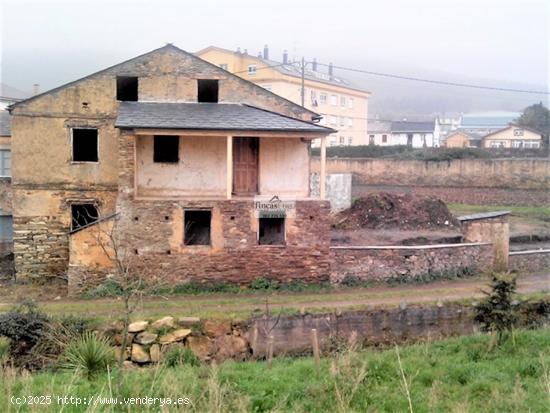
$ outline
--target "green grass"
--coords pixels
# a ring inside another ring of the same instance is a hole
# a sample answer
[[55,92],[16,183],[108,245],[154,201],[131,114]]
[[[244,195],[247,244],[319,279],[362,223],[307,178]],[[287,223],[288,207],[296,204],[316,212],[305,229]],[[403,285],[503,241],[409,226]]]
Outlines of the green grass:
[[458,215],[494,211],[511,211],[512,216],[541,220],[550,222],[550,207],[519,206],[486,205],[452,204],[447,204],[449,209],[453,214]]
[[[58,412],[61,406],[55,404],[34,408],[24,407],[19,410],[8,402],[11,396],[41,395],[107,396],[120,397],[189,397],[193,405],[180,411],[214,412],[263,411],[297,412],[408,412],[408,403],[395,351],[392,349],[380,352],[371,350],[324,358],[317,369],[311,358],[276,358],[270,370],[264,362],[224,363],[217,368],[189,365],[131,370],[122,377],[118,371],[101,375],[90,381],[66,372],[14,375],[5,370],[0,384],[0,406],[3,411],[25,411]],[[402,347],[399,351],[404,374],[410,388],[411,402],[414,412],[544,412],[550,410],[549,376],[550,360],[550,329],[534,331],[519,331],[499,349],[488,351],[490,337],[482,335],[464,337]],[[105,407],[88,409],[90,411],[129,411],[118,405],[114,410]],[[87,410],[83,407],[66,406],[64,412],[79,412]],[[150,406],[149,411],[160,411],[158,406]]]

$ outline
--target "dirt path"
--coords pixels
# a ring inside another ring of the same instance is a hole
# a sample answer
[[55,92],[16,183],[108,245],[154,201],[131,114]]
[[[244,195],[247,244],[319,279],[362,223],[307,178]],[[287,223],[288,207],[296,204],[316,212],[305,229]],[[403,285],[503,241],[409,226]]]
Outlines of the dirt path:
[[[475,278],[468,280],[441,281],[428,284],[390,287],[386,286],[367,288],[345,288],[329,292],[307,293],[270,293],[212,294],[196,296],[177,296],[155,297],[144,299],[134,317],[152,317],[165,314],[197,316],[207,318],[244,318],[264,312],[267,299],[270,309],[280,309],[291,311],[305,309],[318,312],[329,311],[339,308],[358,308],[372,306],[394,306],[404,302],[411,304],[430,303],[474,299],[482,296],[481,290],[487,287],[488,279]],[[115,298],[87,300],[57,297],[54,301],[51,297],[35,297],[36,301],[46,311],[53,314],[67,314],[89,316],[109,319],[119,317],[122,306],[121,301]],[[518,281],[518,292],[523,294],[542,293],[550,293],[550,273],[522,276]],[[21,297],[22,292],[0,296],[0,311],[6,310]],[[28,290],[24,295],[28,298]]]

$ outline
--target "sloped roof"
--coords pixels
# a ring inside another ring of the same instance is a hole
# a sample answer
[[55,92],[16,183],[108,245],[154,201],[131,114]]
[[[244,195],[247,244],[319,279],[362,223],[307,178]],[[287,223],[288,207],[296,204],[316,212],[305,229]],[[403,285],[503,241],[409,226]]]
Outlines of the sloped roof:
[[333,129],[289,117],[273,112],[247,105],[223,103],[166,103],[144,102],[121,102],[115,127],[123,129],[139,128],[150,129],[216,130],[270,131],[293,132],[314,132],[328,134],[335,132]]
[[[196,56],[207,50],[214,49],[254,59],[285,75],[301,78],[301,67],[290,63],[285,63],[269,59],[264,59],[263,57],[245,54],[216,46],[209,46],[195,53]],[[371,92],[345,78],[338,76],[333,76],[331,77],[326,73],[319,71],[314,71],[306,67],[304,71],[304,78],[308,80],[324,83],[340,87],[352,89],[364,93],[371,93]]]
[[460,127],[465,128],[503,128],[520,116],[520,113],[514,112],[484,112],[482,113],[478,113],[464,114],[461,118],[460,123]]
[[371,122],[369,119],[367,127],[367,131],[370,133],[380,132],[384,132],[391,133],[391,128],[392,122],[390,121],[372,120]]
[[449,133],[444,139],[448,139],[453,136],[459,134],[466,136],[468,139],[473,140],[481,140],[484,134],[468,132],[464,130],[458,129]]
[[496,134],[509,129],[513,128],[517,128],[527,130],[533,133],[538,134],[542,136],[541,132],[531,128],[512,123],[511,123],[505,127],[489,133],[483,136],[483,138],[485,138]]
[[0,112],[0,136],[11,136],[11,119],[10,115],[8,111],[3,110],[1,111]]
[[172,50],[192,58],[200,60],[202,62],[223,72],[227,75],[249,84],[256,88],[261,89],[262,93],[267,93],[296,107],[299,107],[302,111],[307,112],[317,117],[317,113],[281,96],[273,93],[258,85],[248,80],[226,71],[211,63],[170,43],[166,44],[166,45],[143,54],[137,56],[99,71],[71,82],[67,83],[55,88],[33,96],[29,98],[15,103],[8,107],[10,111],[14,108],[45,95],[51,94],[82,81],[113,70],[123,65],[164,50]]
[[429,133],[434,132],[434,128],[435,124],[434,121],[426,122],[399,121],[392,121],[391,125],[391,129],[392,133],[409,133],[407,132],[416,133],[414,132]]

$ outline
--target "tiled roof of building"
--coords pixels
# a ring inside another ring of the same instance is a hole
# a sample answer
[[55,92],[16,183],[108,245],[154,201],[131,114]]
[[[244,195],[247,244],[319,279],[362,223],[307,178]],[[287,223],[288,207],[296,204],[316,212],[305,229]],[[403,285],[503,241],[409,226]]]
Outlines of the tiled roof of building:
[[1,111],[0,112],[0,136],[11,136],[11,120],[10,115],[8,111],[3,110]]
[[392,122],[388,121],[374,120],[370,121],[369,119],[367,129],[369,133],[383,133],[388,132],[386,133],[391,133],[391,126]]
[[231,130],[264,131],[309,132],[334,133],[333,129],[296,119],[248,105],[220,103],[165,103],[143,102],[121,102],[115,126],[119,128],[148,128],[198,130]]
[[434,121],[426,122],[399,121],[393,121],[391,125],[391,129],[392,133],[429,133],[434,132]]
[[[366,93],[370,93],[369,91],[345,78],[336,75],[331,76],[327,73],[319,71],[315,71],[307,68],[304,71],[304,78],[308,80],[321,82],[351,89]],[[289,63],[285,64],[275,61],[258,57],[256,58],[275,70],[285,75],[301,78],[301,65]]]
[[485,129],[489,128],[498,129],[503,128],[520,116],[520,113],[512,112],[487,112],[481,113],[464,114],[461,118],[460,123],[460,127],[469,129],[476,128],[481,128]]

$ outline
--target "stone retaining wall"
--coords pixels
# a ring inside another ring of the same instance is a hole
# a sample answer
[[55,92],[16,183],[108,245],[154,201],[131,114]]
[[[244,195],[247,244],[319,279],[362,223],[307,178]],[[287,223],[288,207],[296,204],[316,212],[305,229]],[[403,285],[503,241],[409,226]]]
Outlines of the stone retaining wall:
[[[545,250],[516,251],[509,254],[509,269],[513,271],[530,273],[535,272],[550,271],[550,250],[546,249]],[[549,289],[550,287],[550,281],[549,283]]]
[[492,244],[484,241],[479,243],[450,244],[415,246],[354,246],[331,247],[331,282],[339,283],[347,277],[354,277],[366,281],[383,281],[399,279],[435,278],[447,275],[457,275],[488,270],[492,266],[493,258],[493,249]]

